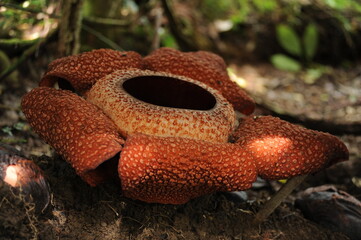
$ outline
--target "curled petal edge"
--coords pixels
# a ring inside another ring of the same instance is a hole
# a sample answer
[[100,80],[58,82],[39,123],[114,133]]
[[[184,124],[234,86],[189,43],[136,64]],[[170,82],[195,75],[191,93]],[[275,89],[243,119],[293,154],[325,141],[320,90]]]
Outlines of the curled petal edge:
[[29,123],[40,137],[51,146],[73,166],[79,176],[83,178],[87,183],[94,186],[108,179],[109,175],[104,173],[107,168],[97,168],[105,162],[117,155],[121,150],[124,142],[123,138],[119,135],[113,122],[107,117],[95,106],[73,93],[69,91],[45,87],[40,87],[34,89],[24,96],[21,103],[22,109]]

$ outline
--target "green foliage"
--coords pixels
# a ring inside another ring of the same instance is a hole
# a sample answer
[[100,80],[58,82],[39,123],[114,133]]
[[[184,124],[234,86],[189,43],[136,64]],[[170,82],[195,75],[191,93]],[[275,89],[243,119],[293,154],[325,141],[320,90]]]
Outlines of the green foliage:
[[321,66],[314,66],[316,67],[306,69],[304,78],[303,78],[305,83],[310,84],[312,84],[325,73],[329,70],[325,67],[320,65]]
[[178,47],[177,43],[174,37],[170,33],[166,32],[162,34],[161,35],[161,45],[165,47],[175,48],[179,48]]
[[[346,40],[352,48],[351,37],[352,32],[359,32],[361,28],[361,1],[357,0],[323,0],[311,1],[289,0],[226,0],[222,1],[216,0],[199,0],[200,10],[201,14],[210,22],[220,19],[229,21],[234,26],[241,24],[251,24],[256,29],[260,29],[268,21],[272,21],[275,23],[281,19],[286,22],[291,26],[298,26],[302,25],[306,22],[314,21],[316,22],[321,19],[328,21],[334,26],[342,31]],[[309,60],[313,58],[317,49],[317,45],[311,45],[319,41],[314,39],[318,37],[317,31],[314,26],[310,25],[305,31],[302,41],[307,43],[302,45],[310,46],[305,50],[300,51],[300,38],[285,38],[292,41],[286,45],[294,44],[287,51],[297,56],[302,53],[304,58]],[[305,15],[305,9],[315,9],[320,17]],[[292,34],[292,30],[281,27],[279,31],[286,31],[285,34]]]
[[297,60],[283,54],[274,54],[271,58],[271,63],[277,68],[284,71],[296,72],[300,72],[302,69],[302,67],[306,67],[303,78],[306,84],[312,84],[318,79],[325,73],[330,70],[328,68],[322,65],[312,64],[314,66],[310,67],[308,66],[316,54],[318,43],[318,32],[316,24],[312,23],[309,23],[304,30],[301,38],[296,32],[293,28],[287,25],[283,24],[278,25],[276,29],[277,38],[281,46],[289,53],[293,55],[299,59]]
[[280,7],[279,1],[275,0],[266,0],[268,1],[260,0],[234,0],[237,4],[237,11],[233,11],[235,12],[230,16],[230,18],[234,24],[240,23],[244,23],[248,21],[249,21],[250,17],[258,19],[258,18],[262,18],[264,15],[276,10],[276,9]]
[[302,67],[306,67],[303,78],[306,83],[311,84],[315,82],[319,78],[326,72],[328,71],[328,68],[322,65],[312,64],[312,67],[309,66],[316,53],[319,39],[317,26],[313,23],[309,23],[304,30],[301,38],[296,32],[293,28],[287,25],[283,24],[278,25],[276,29],[277,38],[281,46],[289,53],[293,55],[299,59],[297,60],[283,54],[274,54],[270,60],[273,65],[277,68],[281,70],[293,72],[300,72],[302,69]]
[[32,0],[24,1],[6,0],[2,1],[0,0],[2,8],[0,12],[0,38],[15,38],[22,39],[25,31],[32,26],[39,25],[43,24],[43,15],[47,15],[43,12],[43,8],[49,3],[45,0]]
[[277,68],[281,70],[293,72],[297,72],[301,70],[301,64],[297,61],[285,55],[281,54],[276,54],[271,57],[271,63]]
[[[274,66],[279,69],[289,71],[296,72],[301,70],[302,66],[301,61],[304,66],[310,63],[314,57],[317,49],[318,43],[318,32],[317,27],[314,23],[309,23],[306,27],[303,33],[302,38],[298,35],[294,29],[288,25],[283,24],[279,24],[276,28],[277,39],[282,47],[289,53],[297,57],[301,60],[299,61],[282,54],[276,54],[271,57],[271,61]],[[314,77],[316,72],[311,72]]]
[[309,24],[308,24],[304,32],[302,40],[303,40],[304,57],[305,57],[307,61],[309,61],[313,59],[315,55],[318,44],[318,31],[316,25],[312,23],[311,23]]
[[204,16],[205,17],[209,20],[220,19],[225,19],[229,17],[227,16],[234,14],[234,10],[237,8],[236,3],[236,1],[232,0],[225,0],[221,1],[217,0],[204,0],[200,2],[202,3],[201,4],[200,8]]
[[267,12],[275,10],[278,5],[277,1],[275,0],[266,0],[268,1],[262,0],[253,0],[253,3],[257,10],[258,10],[264,13]]
[[249,14],[252,12],[251,7],[247,0],[239,0],[238,3],[238,11],[230,16],[229,17],[233,24],[236,24],[245,22]]
[[[342,26],[344,28],[346,35],[348,32],[352,32],[356,29],[359,29],[361,18],[361,3],[360,1],[352,0],[324,0],[320,2],[323,3],[325,7],[329,8],[328,10],[331,16],[337,20]],[[351,17],[350,19],[350,16],[354,16],[353,15],[357,17]]]
[[283,48],[288,52],[292,54],[297,56],[301,56],[302,52],[302,49],[300,39],[296,32],[295,33],[294,29],[287,25],[283,24],[279,24],[276,28],[277,37],[278,41]]
[[12,137],[13,135],[12,131],[12,127],[8,126],[6,126],[1,129],[3,133],[7,134],[7,135]]
[[315,55],[318,43],[318,32],[317,27],[314,23],[309,23],[306,27],[303,33],[302,40],[293,28],[289,26],[284,24],[280,24],[276,27],[277,39],[280,44],[287,52],[300,58],[304,57],[306,61],[310,61]]
[[341,0],[324,0],[324,3],[330,7],[342,10],[343,9],[345,9],[348,5],[349,7],[350,2],[351,2],[353,1]]
[[257,18],[263,15],[271,12],[280,7],[279,3],[275,0],[266,0],[268,1],[260,0],[205,0],[201,0],[200,3],[200,10],[207,20],[212,21],[219,19],[226,20],[230,20],[234,24],[242,23],[247,22],[250,16],[253,16]]
[[17,123],[16,123],[11,126],[3,126],[5,127],[1,128],[1,131],[11,137],[14,136],[13,131],[17,130],[18,131],[22,131],[26,130],[26,124],[22,123],[24,122],[19,122]]

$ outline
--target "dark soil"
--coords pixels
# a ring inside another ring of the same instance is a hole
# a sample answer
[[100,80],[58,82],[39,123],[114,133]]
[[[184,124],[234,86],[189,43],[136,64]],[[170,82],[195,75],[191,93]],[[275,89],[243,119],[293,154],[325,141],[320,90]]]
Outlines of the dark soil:
[[[312,116],[316,116],[315,120],[336,126],[343,124],[349,126],[345,132],[338,129],[337,133],[347,145],[351,154],[350,161],[335,166],[307,179],[267,220],[259,226],[252,225],[251,220],[259,208],[280,186],[280,182],[262,183],[256,188],[246,191],[248,197],[247,201],[229,194],[218,193],[197,198],[183,205],[148,204],[123,197],[119,186],[113,182],[94,188],[87,185],[75,174],[74,170],[33,133],[20,110],[20,100],[23,94],[35,87],[48,61],[43,59],[33,59],[22,66],[23,70],[15,80],[7,80],[0,83],[0,132],[1,142],[14,146],[35,162],[43,171],[49,182],[52,196],[51,203],[44,213],[37,214],[31,204],[24,202],[22,198],[12,192],[7,185],[0,181],[0,239],[80,239],[84,240],[91,239],[207,239],[252,239],[305,240],[324,239],[345,240],[350,238],[328,226],[322,226],[305,219],[301,212],[293,206],[298,192],[309,187],[331,184],[361,200],[361,166],[360,162],[361,136],[356,125],[360,123],[360,92],[351,90],[356,97],[356,102],[350,104],[346,101],[348,94],[341,103],[345,108],[349,107],[347,120],[326,114],[320,114],[318,110],[331,104],[324,101],[302,102],[302,106],[295,108],[294,101],[302,97],[294,98],[291,91],[288,99],[283,99],[288,89],[283,84],[294,87],[299,85],[290,84],[289,79],[299,79],[294,74],[285,79],[283,73],[271,72],[264,67],[252,67],[253,73],[257,73],[257,77],[270,80],[263,88],[272,88],[268,85],[277,81],[277,91],[268,96],[277,99],[272,103],[277,104],[277,108],[272,108],[270,98],[262,98],[255,88],[245,87],[260,104],[257,113],[276,114],[298,120],[303,123],[312,125]],[[299,94],[308,94],[307,86],[319,90],[318,94],[332,94],[337,93],[338,89],[324,93],[322,81],[311,84],[305,84],[297,90]],[[352,89],[356,88],[358,83],[351,80],[341,83]],[[247,81],[246,75],[238,75],[243,77]],[[351,96],[349,101],[355,101]],[[302,114],[297,110],[303,109]],[[278,109],[285,110],[280,113]],[[279,96],[284,100],[279,100]]]
[[221,193],[204,196],[183,205],[172,205],[148,204],[122,197],[119,187],[115,184],[110,183],[99,187],[93,188],[84,183],[64,161],[57,156],[53,158],[44,156],[33,160],[44,170],[51,187],[52,193],[51,206],[42,214],[38,215],[30,205],[11,193],[6,185],[1,188],[2,198],[0,216],[1,223],[0,228],[3,232],[0,236],[1,239],[122,239],[286,239],[329,239],[340,240],[349,238],[345,236],[306,220],[298,210],[294,208],[291,198],[282,204],[270,218],[259,227],[250,225],[254,213],[270,193],[268,189],[263,189],[259,194],[263,196],[252,202],[248,202],[232,199]]

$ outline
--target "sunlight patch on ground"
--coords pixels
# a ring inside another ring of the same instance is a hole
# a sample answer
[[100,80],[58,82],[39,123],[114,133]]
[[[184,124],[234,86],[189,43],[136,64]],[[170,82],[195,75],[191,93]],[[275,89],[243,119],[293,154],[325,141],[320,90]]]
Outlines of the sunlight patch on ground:
[[253,93],[255,93],[259,95],[265,94],[267,90],[265,82],[267,81],[267,79],[261,76],[253,67],[245,65],[246,66],[242,66],[242,70],[243,70],[240,74],[239,69],[239,67],[233,64],[231,64],[228,69],[228,73],[232,81],[236,82],[239,86]]

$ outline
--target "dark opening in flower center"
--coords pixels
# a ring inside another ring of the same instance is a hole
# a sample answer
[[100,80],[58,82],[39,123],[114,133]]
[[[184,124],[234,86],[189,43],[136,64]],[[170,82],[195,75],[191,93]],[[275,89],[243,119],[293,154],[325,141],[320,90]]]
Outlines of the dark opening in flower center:
[[208,110],[213,108],[216,103],[216,98],[209,92],[205,89],[195,84],[171,77],[157,76],[142,76],[129,79],[122,84],[125,91],[134,97],[145,102],[165,107],[179,108],[197,110]]

